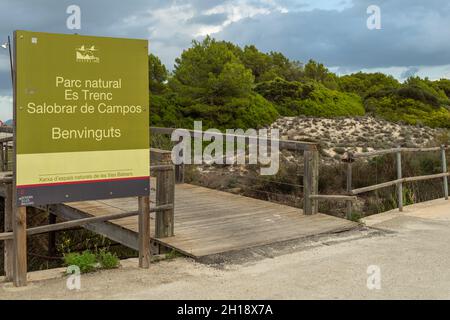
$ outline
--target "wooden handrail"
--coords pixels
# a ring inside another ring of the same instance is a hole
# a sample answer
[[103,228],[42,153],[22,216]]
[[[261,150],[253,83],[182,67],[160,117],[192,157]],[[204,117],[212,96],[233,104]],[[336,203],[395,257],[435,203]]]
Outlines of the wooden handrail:
[[351,157],[356,158],[361,158],[377,156],[401,152],[430,152],[439,151],[443,149],[441,148],[448,149],[448,146],[444,146],[442,147],[436,147],[414,148],[409,148],[403,147],[379,150],[367,152],[353,153],[352,152]]
[[[268,138],[267,140],[276,141],[279,143],[279,148],[282,149],[297,151],[313,151],[318,149],[318,145],[317,143],[298,141],[290,140],[286,140],[272,139]],[[171,135],[177,128],[150,127],[150,133],[157,134]],[[248,138],[252,136],[222,133],[222,136],[226,138],[241,138],[245,139],[247,145],[248,143]],[[183,129],[190,133],[191,137],[195,137],[196,134],[204,134],[204,131],[193,130],[187,129]]]
[[[435,179],[442,178],[443,182],[444,198],[448,201],[448,178],[450,174],[447,169],[446,158],[446,151],[450,147],[446,145],[442,145],[439,147],[430,147],[408,148],[402,147],[358,153],[347,152],[342,161],[347,164],[347,193],[350,194],[355,195],[388,187],[395,185],[397,187],[398,207],[400,211],[403,211],[403,183]],[[352,165],[355,159],[385,155],[386,154],[396,154],[396,165],[397,179],[365,187],[354,189],[352,189]],[[418,176],[408,177],[402,177],[402,152],[435,152],[440,150],[441,156],[442,173],[436,174]],[[347,216],[351,217],[352,206],[350,201],[347,201]]]
[[0,132],[7,133],[13,133],[13,127],[9,126],[0,126]]
[[450,173],[446,172],[448,173],[444,173],[428,175],[409,177],[407,177],[390,181],[370,186],[360,188],[351,190],[351,194],[355,195],[371,191],[396,185],[402,183],[419,181],[428,180],[446,177],[450,176]]
[[13,141],[13,137],[12,136],[8,137],[0,138],[0,143],[4,143]]
[[310,199],[325,200],[348,201],[357,201],[357,196],[343,195],[312,195],[311,194]]
[[[130,212],[125,212],[106,215],[96,217],[92,217],[73,220],[54,224],[30,228],[26,230],[27,236],[68,229],[74,227],[76,227],[96,222],[102,222],[119,219],[132,216],[137,216],[139,213],[139,211],[134,211]],[[173,204],[166,204],[153,207],[150,207],[150,212],[158,212],[171,209],[173,208]],[[7,240],[13,238],[13,232],[5,232],[0,234],[0,240]]]

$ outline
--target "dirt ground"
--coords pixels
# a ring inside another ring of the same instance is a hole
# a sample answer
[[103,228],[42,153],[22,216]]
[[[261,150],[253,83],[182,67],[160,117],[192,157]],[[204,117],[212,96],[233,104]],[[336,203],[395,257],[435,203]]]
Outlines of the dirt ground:
[[447,248],[450,241],[450,201],[436,200],[431,202],[406,207],[404,214],[393,211],[370,217],[365,220],[366,228],[340,234],[324,236],[300,242],[290,242],[269,247],[258,248],[215,259],[213,264],[199,263],[187,258],[178,258],[154,263],[149,270],[138,269],[136,259],[124,260],[120,269],[81,275],[81,290],[69,290],[66,285],[67,278],[62,269],[30,273],[30,284],[23,288],[15,288],[9,283],[0,283],[0,299],[405,299],[450,299],[450,255]]

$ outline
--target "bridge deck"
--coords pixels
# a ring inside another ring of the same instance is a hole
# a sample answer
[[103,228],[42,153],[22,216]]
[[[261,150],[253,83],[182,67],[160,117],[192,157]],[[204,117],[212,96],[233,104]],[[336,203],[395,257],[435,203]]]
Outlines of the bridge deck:
[[[176,185],[175,198],[175,236],[168,238],[153,240],[195,258],[289,240],[297,239],[314,235],[344,231],[356,227],[356,223],[342,219],[322,214],[318,214],[310,216],[303,215],[301,209],[201,187],[187,184]],[[122,198],[109,200],[77,202],[59,205],[59,212],[62,217],[71,219],[137,210],[137,198]],[[130,217],[104,223],[89,225],[88,229],[92,230],[131,247],[137,248],[137,217]],[[154,235],[154,223],[151,223],[151,235]]]

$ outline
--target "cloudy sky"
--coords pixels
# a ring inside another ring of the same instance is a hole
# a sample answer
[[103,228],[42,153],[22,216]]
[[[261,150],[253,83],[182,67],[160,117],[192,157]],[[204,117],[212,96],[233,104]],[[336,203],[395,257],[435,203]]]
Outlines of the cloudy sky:
[[[195,39],[200,39],[209,34],[216,38],[231,41],[240,45],[254,44],[263,51],[281,51],[291,58],[304,62],[312,58],[321,62],[340,75],[362,70],[369,72],[380,71],[391,74],[401,80],[410,75],[428,76],[433,79],[450,78],[450,1],[446,0],[189,0],[185,1],[165,0],[69,0],[0,0],[0,41],[4,42],[15,29],[64,33],[74,33],[66,27],[67,7],[73,4],[81,7],[81,29],[77,33],[88,35],[146,38],[150,40],[150,50],[159,56],[169,69],[173,68],[174,60]],[[0,119],[11,118],[11,88],[7,50],[0,49]],[[381,11],[381,30],[371,30],[367,29],[367,8],[371,5],[377,5]]]

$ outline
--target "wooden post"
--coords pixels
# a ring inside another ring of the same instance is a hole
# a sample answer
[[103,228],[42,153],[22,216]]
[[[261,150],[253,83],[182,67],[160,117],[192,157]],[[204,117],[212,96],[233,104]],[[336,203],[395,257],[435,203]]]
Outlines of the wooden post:
[[311,193],[311,169],[310,165],[311,159],[311,152],[309,151],[304,151],[304,165],[303,186],[303,194],[304,200],[303,207],[303,211],[305,215],[311,215],[312,213],[312,201],[310,197]]
[[[446,151],[446,146],[442,144],[441,149],[441,155],[442,167],[442,171],[443,173],[447,173]],[[448,200],[448,178],[449,177],[445,176],[443,178],[443,184],[444,196],[445,200]]]
[[139,233],[138,237],[139,247],[139,268],[149,268],[150,264],[150,211],[149,196],[145,196],[143,197],[138,197],[138,208],[139,212],[138,219],[138,229]]
[[[56,255],[56,232],[54,231],[52,231],[48,233],[48,255],[52,257]],[[47,207],[48,220],[48,224],[51,225],[56,223],[56,215],[52,214]]]
[[13,229],[14,235],[14,268],[13,279],[14,285],[18,287],[22,286],[26,286],[27,282],[27,245],[26,222],[26,206],[17,206],[16,203],[13,203],[14,213]]
[[[16,76],[17,64],[16,66],[17,58],[17,51],[14,49],[14,57],[12,70],[13,84],[13,145],[12,143],[13,150],[12,155],[13,159],[12,168],[13,173],[12,194],[13,235],[14,258],[13,279],[14,286],[26,286],[27,282],[27,249],[26,218],[26,207],[22,206],[17,206],[17,197],[16,180],[17,176],[16,167],[16,142],[17,136],[16,132],[17,120],[17,95]],[[5,161],[7,166],[8,156],[8,143],[6,143]],[[14,48],[17,48],[17,44],[16,31],[14,34]]]
[[[9,232],[13,231],[13,222],[12,189],[12,184],[6,184],[5,187],[4,210],[4,231]],[[4,245],[4,268],[6,281],[13,281],[14,259],[14,244],[12,239],[10,240],[5,240]]]
[[177,184],[181,184],[184,183],[184,172],[185,166],[184,164],[180,164],[175,166],[175,181]]
[[[397,185],[398,201],[398,207],[400,212],[404,211],[403,210],[403,193],[402,182],[399,182]],[[397,179],[402,179],[402,166],[401,155],[401,151],[398,151],[396,154],[397,174]]]
[[319,159],[319,154],[317,150],[309,151],[304,151],[304,170],[303,183],[304,203],[303,208],[304,214],[309,215],[314,214],[318,212],[318,200],[316,199],[312,200],[309,196],[318,194],[318,181]]
[[5,169],[4,162],[5,164],[4,149],[4,143],[2,143],[4,142],[0,143],[0,155],[1,165],[2,171],[6,171]]
[[[352,190],[352,165],[353,159],[352,154],[349,154],[349,156],[347,164],[346,186],[346,190],[348,195],[350,195]],[[352,201],[346,201],[346,216],[348,220],[352,220]]]
[[[182,150],[178,157],[181,157],[183,160],[181,164],[175,166],[175,183],[180,184],[184,183],[184,173],[185,167],[184,160],[184,156],[183,151],[185,150]],[[180,136],[179,143],[182,143],[183,138],[181,137]]]
[[[173,166],[172,169],[158,170],[156,174],[157,183],[156,188],[156,205],[174,204],[175,179]],[[174,208],[166,210],[156,212],[155,231],[155,237],[160,238],[169,237],[174,235]]]
[[[317,195],[318,193],[319,179],[319,169],[320,161],[319,154],[318,150],[314,150],[312,153],[312,164],[311,162],[312,167],[311,172],[312,170],[311,184],[312,188],[311,189],[311,195]],[[312,213],[314,214],[318,213],[318,199],[313,199],[312,203]]]
[[9,154],[8,156],[9,150],[8,142],[7,142],[3,145],[5,145],[4,152],[4,171],[8,171],[9,167],[8,169]]

